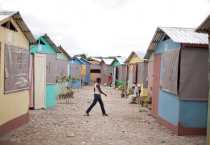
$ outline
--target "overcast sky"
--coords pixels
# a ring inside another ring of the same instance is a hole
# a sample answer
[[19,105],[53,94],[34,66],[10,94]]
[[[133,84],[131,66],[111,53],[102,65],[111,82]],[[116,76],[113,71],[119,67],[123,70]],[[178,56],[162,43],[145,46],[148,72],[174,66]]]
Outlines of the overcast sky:
[[50,37],[54,40],[57,45],[61,45],[72,55],[80,53],[85,53],[89,55],[96,56],[120,55],[127,56],[132,51],[138,50],[139,51],[146,51],[157,27],[158,26],[188,27],[193,28],[197,27],[210,13],[210,0],[0,0],[0,9],[7,10],[12,10],[19,11],[25,20],[32,32],[37,35],[38,34],[48,33]]

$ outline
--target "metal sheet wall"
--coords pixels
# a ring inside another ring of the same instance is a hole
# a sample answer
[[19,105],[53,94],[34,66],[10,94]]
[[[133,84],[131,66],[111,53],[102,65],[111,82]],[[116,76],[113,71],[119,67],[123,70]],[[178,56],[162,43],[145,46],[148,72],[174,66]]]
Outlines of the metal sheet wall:
[[126,81],[127,69],[126,65],[119,65],[121,66],[117,66],[117,67],[119,71],[119,76],[118,80]]
[[77,64],[70,64],[70,74],[73,79],[81,79],[81,65]]
[[179,96],[182,98],[180,99],[191,100],[207,100],[208,98],[208,49],[192,48],[183,48],[181,51],[180,73],[180,81]]
[[9,45],[5,45],[5,52],[4,56],[5,64],[5,69],[4,73],[5,77],[4,84],[4,91],[5,93],[9,93],[15,91],[17,91],[25,89],[29,89],[29,65],[30,60],[29,49],[17,48],[19,47]]
[[68,61],[64,60],[57,59],[56,61],[57,63],[57,70],[56,73],[57,71],[57,76],[60,77],[68,76]]
[[55,84],[56,82],[56,78],[57,74],[56,73],[57,71],[56,64],[57,66],[56,55],[46,54],[46,83],[49,84]]
[[146,62],[142,62],[138,64],[138,82],[139,84],[143,84],[145,88],[146,87],[148,86],[148,63]]
[[153,76],[154,64],[153,59],[150,59],[148,63],[148,90],[149,96],[152,96],[152,92],[153,82]]

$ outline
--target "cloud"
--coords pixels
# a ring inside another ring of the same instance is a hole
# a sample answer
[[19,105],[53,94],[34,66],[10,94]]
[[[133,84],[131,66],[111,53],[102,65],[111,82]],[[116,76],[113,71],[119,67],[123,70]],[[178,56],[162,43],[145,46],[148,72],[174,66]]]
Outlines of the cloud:
[[209,0],[175,0],[177,1],[161,0],[156,1],[154,0],[67,0],[43,0],[30,1],[28,0],[0,0],[0,9],[16,10],[20,11],[28,25],[34,34],[39,34],[48,33],[57,45],[61,45],[72,55],[79,53],[86,53],[90,55],[100,55],[104,56],[111,55],[128,55],[131,51],[136,50],[146,51],[149,44],[155,31],[157,26],[195,27],[197,27],[205,18],[210,13],[209,6]]

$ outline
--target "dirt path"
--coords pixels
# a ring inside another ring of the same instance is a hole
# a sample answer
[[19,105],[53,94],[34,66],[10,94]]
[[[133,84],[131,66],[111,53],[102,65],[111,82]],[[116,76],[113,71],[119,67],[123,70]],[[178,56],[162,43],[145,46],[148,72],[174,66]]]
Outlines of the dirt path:
[[56,108],[47,110],[41,110],[31,111],[31,121],[26,125],[7,135],[0,139],[4,141],[11,142],[4,145],[205,145],[205,137],[179,137],[175,135],[167,129],[159,125],[149,114],[149,112],[144,109],[140,113],[137,105],[128,104],[126,99],[120,98],[119,92],[110,88],[105,88],[105,90],[108,94],[108,97],[103,97],[106,110],[110,117],[103,117],[99,105],[97,104],[88,117],[83,115],[86,109],[90,104],[92,96],[92,87],[86,87],[75,92],[75,97],[72,101],[72,104],[59,104]]

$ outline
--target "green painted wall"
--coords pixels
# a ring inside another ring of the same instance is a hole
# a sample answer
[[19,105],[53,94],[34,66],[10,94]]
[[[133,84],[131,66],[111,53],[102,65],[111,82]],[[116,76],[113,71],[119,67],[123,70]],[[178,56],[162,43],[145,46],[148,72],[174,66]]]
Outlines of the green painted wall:
[[69,60],[67,56],[63,53],[57,53],[57,59],[65,60],[68,61]]
[[56,104],[56,100],[59,90],[58,92],[58,88],[57,84],[48,84],[46,88],[46,107],[49,108],[54,107]]
[[126,81],[120,80],[116,80],[116,85],[117,87],[122,86],[126,84]]
[[112,65],[114,67],[121,65],[117,60],[115,60]]
[[37,41],[41,41],[45,43],[43,46],[43,44],[31,45],[30,50],[31,53],[38,53],[53,54],[57,54],[55,48],[51,47],[44,38],[40,37],[39,37]]

